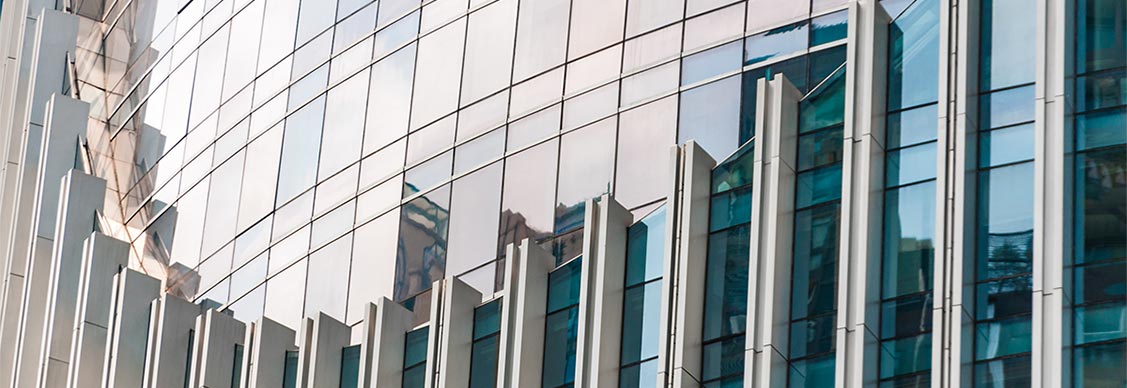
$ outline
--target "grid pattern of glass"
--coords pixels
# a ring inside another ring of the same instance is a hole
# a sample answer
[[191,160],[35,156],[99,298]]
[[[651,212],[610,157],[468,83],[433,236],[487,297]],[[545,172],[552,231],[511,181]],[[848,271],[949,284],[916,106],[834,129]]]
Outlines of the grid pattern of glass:
[[979,103],[976,214],[974,289],[974,379],[976,386],[1029,385],[1031,373],[1032,311],[1034,156],[1034,70],[1036,9],[1023,0],[990,0],[980,3],[980,28]]
[[429,327],[425,326],[406,333],[406,337],[404,353],[404,360],[402,374],[402,388],[424,388],[426,380],[426,370],[429,335]]
[[[755,79],[781,67],[798,65],[800,55],[839,48],[845,38],[845,0],[822,0],[789,4],[786,11],[769,11],[756,1],[644,0],[521,2],[517,0],[199,0],[136,10],[154,19],[153,29],[128,59],[121,84],[137,85],[107,100],[109,130],[122,144],[133,144],[134,168],[123,176],[123,221],[137,261],[150,273],[167,277],[169,291],[193,300],[214,300],[247,321],[266,315],[293,328],[310,312],[322,311],[351,325],[361,320],[363,304],[384,295],[404,303],[426,292],[434,280],[455,275],[488,295],[500,290],[504,246],[529,236],[567,261],[581,247],[583,201],[608,192],[633,211],[661,202],[669,173],[652,167],[665,165],[669,146],[693,138],[713,155],[729,155],[751,137]],[[739,77],[743,72],[758,70],[764,74]]]
[[577,342],[579,327],[579,319],[580,291],[582,271],[582,257],[577,257],[550,273],[547,306],[547,316],[545,326],[542,380],[542,387],[547,388],[572,387],[575,381]]
[[663,203],[660,207],[628,228],[627,235],[625,284],[623,306],[623,324],[620,360],[619,388],[633,388],[652,387],[657,385],[659,346],[658,340],[661,321],[662,291],[666,217],[666,208]]
[[1075,61],[1074,170],[1071,266],[1072,270],[1072,387],[1100,387],[1122,385],[1127,378],[1123,365],[1127,364],[1127,199],[1127,80],[1127,3],[1116,0],[1075,0]]
[[474,314],[473,339],[471,350],[469,388],[495,388],[497,384],[497,378],[501,324],[501,317],[502,299],[497,299],[476,308]]
[[926,67],[939,61],[939,2],[935,0],[923,0],[915,2],[898,14],[889,27],[889,81],[886,132],[885,180],[882,267],[879,375],[881,387],[928,387],[931,383],[933,280],[936,198],[936,142],[938,131],[938,67]]

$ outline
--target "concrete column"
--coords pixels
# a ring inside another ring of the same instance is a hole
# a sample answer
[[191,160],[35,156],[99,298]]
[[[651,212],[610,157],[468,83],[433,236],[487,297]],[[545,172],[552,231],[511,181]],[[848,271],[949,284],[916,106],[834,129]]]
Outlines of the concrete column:
[[548,275],[555,260],[552,254],[531,243],[529,239],[524,239],[518,248],[510,244],[504,296],[505,302],[502,308],[501,344],[499,349],[500,361],[498,388],[534,387],[541,385],[545,322],[546,316],[548,284]]
[[159,280],[129,269],[125,269],[115,276],[116,288],[113,299],[113,317],[111,321],[110,342],[105,358],[106,362],[106,379],[103,387],[115,388],[136,387],[142,386],[145,376],[144,367],[148,359],[146,355],[151,332],[152,301],[158,297],[161,285]]
[[[191,355],[198,350],[195,339],[198,335],[195,329],[195,318],[201,314],[201,307],[188,301],[169,294],[164,294],[152,303],[152,323],[149,328],[150,338],[149,356],[145,360],[145,388],[182,388],[189,377]],[[138,386],[136,385],[120,385],[121,388]],[[110,385],[115,388],[119,386]]]
[[249,335],[253,338],[249,345],[250,350],[246,353],[249,360],[245,387],[282,387],[284,379],[286,351],[297,350],[294,345],[295,335],[294,331],[266,317],[261,317],[259,321],[253,324]]
[[350,327],[323,313],[319,313],[313,321],[312,330],[306,332],[310,347],[302,350],[299,357],[299,364],[309,366],[305,374],[299,374],[297,386],[310,388],[327,387],[336,387],[340,385],[340,372],[342,356],[342,349],[348,346],[351,338],[351,331]]
[[441,317],[440,321],[432,321],[432,326],[441,326],[440,336],[437,342],[438,355],[436,383],[436,388],[468,388],[470,378],[475,308],[482,303],[482,293],[455,277],[443,280],[442,292]]
[[413,313],[397,303],[387,298],[381,298],[377,303],[375,322],[375,330],[378,339],[372,351],[372,356],[371,387],[397,387],[402,385],[402,373],[404,357],[406,334],[412,327]]
[[104,368],[110,329],[115,275],[127,266],[129,247],[127,243],[99,233],[94,233],[87,239],[78,283],[79,297],[77,304],[77,316],[73,325],[74,333],[73,340],[70,345],[66,387],[71,388],[98,388],[104,379]]
[[754,265],[749,265],[749,286],[749,310],[745,368],[750,370],[744,386],[769,387],[781,387],[786,385],[789,336],[790,272],[793,250],[793,238],[795,174],[800,93],[786,77],[780,74],[770,81],[763,79],[759,81],[760,95],[757,118],[759,131],[754,160],[756,174],[753,183],[757,190],[753,191],[750,251]]
[[1068,32],[1072,23],[1066,1],[1036,1],[1037,19],[1035,155],[1033,285],[1032,348],[1032,388],[1056,388],[1068,385],[1071,380],[1069,362],[1064,359],[1064,349],[1072,343],[1067,336],[1071,314],[1070,304],[1071,296],[1066,293],[1065,258],[1072,253],[1065,236],[1068,232],[1072,199],[1069,195],[1071,182],[1067,159],[1073,147],[1070,135],[1072,131],[1066,92],[1068,83],[1066,59],[1075,55],[1069,51]]
[[[242,376],[233,376],[236,362],[240,363],[249,356],[245,347],[246,325],[232,317],[212,309],[197,318],[197,327],[203,330],[197,330],[197,337],[201,345],[198,352],[194,352],[193,363],[192,387],[223,388],[232,388],[232,381],[241,381]],[[243,351],[241,360],[235,360],[235,347],[241,347]]]
[[445,287],[447,283],[441,280],[433,282],[430,295],[431,301],[427,330],[427,339],[426,360],[423,367],[424,371],[424,388],[434,388],[437,384],[437,379],[439,376],[439,370],[444,367],[445,360],[440,357],[440,348],[438,345],[446,335],[443,323],[445,310],[445,304],[447,300],[444,295],[447,291]]
[[371,388],[372,386],[375,351],[378,346],[377,342],[380,338],[378,336],[377,326],[378,307],[373,303],[368,303],[365,310],[364,318],[360,324],[361,346],[361,357],[359,371],[359,384],[360,388]]
[[585,239],[583,253],[586,265],[589,260],[592,272],[583,274],[584,279],[590,278],[587,317],[581,323],[587,326],[586,336],[577,355],[577,378],[583,386],[594,388],[613,388],[619,385],[619,369],[621,362],[621,352],[623,309],[626,268],[627,231],[633,220],[632,214],[609,195],[603,195],[599,201],[588,200],[586,208],[589,213],[585,232],[589,237]]
[[843,178],[841,238],[843,245],[840,253],[838,307],[836,385],[847,387],[875,386],[879,353],[882,247],[885,144],[885,112],[887,88],[887,36],[890,18],[877,2],[857,2],[850,4],[845,106]]
[[[52,346],[59,360],[68,359],[64,355],[69,348],[70,331],[63,329],[66,342],[49,341],[45,338],[50,321],[57,318],[73,324],[78,267],[81,260],[83,243],[93,230],[97,212],[101,211],[104,201],[106,183],[102,179],[71,169],[61,180],[61,195],[55,208],[57,220],[51,239],[38,234],[32,245],[32,254],[27,257],[28,276],[24,286],[20,318],[20,329],[12,384],[16,387],[36,386],[40,361],[46,362],[46,346]],[[61,375],[56,373],[55,386],[60,386],[65,382]],[[58,303],[59,310],[67,310],[54,314],[52,303]]]
[[[72,239],[68,245],[78,245],[80,239],[86,239],[93,224],[80,224],[88,220],[93,221],[92,209],[101,210],[105,189],[105,181],[72,170],[80,140],[85,135],[89,108],[88,103],[55,94],[48,104],[45,130],[38,175],[41,183],[50,180],[60,181],[69,173],[82,175],[83,179],[71,178],[71,185],[80,181],[89,186],[74,194],[62,193],[66,201],[79,206],[73,210],[81,214],[67,215],[67,222],[79,222],[69,228],[75,231],[59,238]],[[48,264],[47,307],[44,323],[44,335],[41,339],[44,350],[38,360],[23,360],[29,363],[37,361],[37,386],[60,387],[65,384],[78,292],[79,274],[83,257],[80,250],[61,255],[57,253]],[[58,210],[60,193],[51,185],[40,183],[43,192],[38,193],[36,207],[41,219],[40,228],[55,227],[55,218],[45,216]]]
[[672,147],[669,168],[674,179],[667,197],[669,220],[666,231],[662,297],[661,322],[659,332],[658,381],[661,387],[677,388],[698,387],[701,374],[701,348],[703,329],[704,288],[708,237],[711,179],[711,172],[716,164],[715,160],[692,140],[683,145]]
[[[36,27],[34,40],[24,50],[29,61],[26,75],[21,72],[17,89],[27,93],[15,97],[11,126],[6,149],[0,150],[6,157],[3,163],[4,180],[0,194],[0,234],[0,264],[4,269],[4,279],[0,327],[0,382],[7,384],[15,377],[21,310],[25,289],[26,265],[28,257],[40,254],[43,262],[49,260],[53,227],[41,227],[35,207],[37,194],[56,194],[57,190],[42,190],[37,183],[45,115],[47,102],[54,93],[58,93],[63,83],[67,54],[76,52],[77,16],[54,11],[42,11],[32,26]],[[55,198],[45,198],[42,202],[47,209],[45,218],[54,218]],[[44,186],[56,187],[59,181],[57,177],[41,181]],[[30,249],[33,240],[40,240],[39,235],[43,235],[42,248]],[[33,366],[38,359],[37,353],[28,364]],[[29,385],[34,384],[34,377],[24,381]],[[25,375],[34,376],[35,368]]]

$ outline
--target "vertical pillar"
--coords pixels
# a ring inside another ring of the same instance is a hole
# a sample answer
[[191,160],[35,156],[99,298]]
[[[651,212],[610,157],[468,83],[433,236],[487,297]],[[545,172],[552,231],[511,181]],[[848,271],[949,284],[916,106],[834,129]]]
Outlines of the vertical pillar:
[[850,4],[848,41],[844,139],[842,216],[840,262],[838,283],[841,290],[838,294],[837,361],[836,381],[838,386],[859,387],[876,385],[877,375],[881,280],[885,143],[885,115],[887,80],[887,36],[890,17],[877,2],[856,2]]
[[699,385],[702,360],[701,349],[703,330],[703,309],[711,182],[711,172],[716,163],[702,148],[692,140],[683,145],[672,147],[669,168],[674,179],[668,195],[671,222],[667,224],[663,279],[670,279],[662,284],[661,324],[659,331],[658,382],[664,387],[674,388],[695,387]]
[[447,283],[442,280],[433,282],[430,295],[431,299],[427,331],[427,343],[424,370],[424,388],[433,388],[438,384],[439,370],[444,367],[446,360],[440,357],[441,350],[438,345],[446,335],[444,324],[447,300],[444,296],[447,291],[446,287]]
[[603,195],[599,201],[589,200],[586,205],[588,224],[584,231],[585,235],[583,254],[585,264],[589,263],[591,271],[582,275],[584,280],[590,279],[588,296],[580,301],[587,304],[586,319],[581,318],[581,327],[587,326],[586,335],[577,354],[577,379],[585,386],[593,388],[613,388],[619,386],[619,372],[621,353],[623,309],[626,267],[627,230],[632,222],[632,214],[609,195]]
[[378,307],[373,302],[366,305],[364,318],[361,323],[361,357],[359,369],[359,384],[360,388],[369,388],[373,387],[372,383],[375,358],[375,351],[379,340],[377,328]]
[[245,351],[245,340],[246,325],[232,317],[212,309],[197,318],[199,330],[197,332],[201,346],[199,351],[194,353],[193,364],[195,373],[192,377],[192,387],[224,388],[231,388],[232,381],[241,381],[241,376],[234,376],[236,362],[241,364],[242,360],[235,360],[235,350],[237,346],[243,349],[242,358],[248,357]]
[[[150,322],[152,301],[158,297],[161,285],[159,280],[129,269],[125,269],[115,277],[116,289],[113,302],[114,308],[111,322],[110,345],[105,356],[107,373],[104,387],[115,388],[138,387],[143,385],[145,374],[144,367],[147,360],[146,353],[149,349],[147,345],[152,332]],[[189,317],[185,322],[192,322]]]
[[[200,306],[170,294],[163,294],[160,299],[152,303],[152,322],[149,328],[151,345],[149,349],[150,354],[145,360],[145,388],[182,388],[189,377],[191,354],[198,350],[193,341],[196,336],[194,321],[201,311]],[[135,387],[138,385],[121,385],[120,387]],[[110,387],[117,388],[112,383]]]
[[312,330],[305,333],[309,341],[309,347],[302,349],[299,358],[299,364],[309,366],[305,374],[299,374],[298,386],[311,388],[324,387],[335,387],[340,385],[340,369],[342,357],[342,349],[348,346],[351,336],[350,327],[323,313],[319,313],[313,321]]
[[[68,210],[78,214],[66,214],[69,233],[54,236],[63,244],[73,248],[55,253],[47,264],[45,275],[47,297],[45,314],[42,318],[44,326],[42,338],[27,338],[36,342],[42,342],[43,350],[37,360],[22,360],[36,369],[37,386],[60,387],[65,383],[78,293],[79,274],[83,258],[80,246],[88,237],[93,225],[94,210],[100,210],[104,199],[105,181],[72,170],[80,137],[85,135],[89,107],[87,103],[55,94],[48,104],[45,133],[39,165],[39,185],[44,192],[38,193],[36,207],[41,220],[40,228],[55,227],[55,218],[45,216],[55,212],[59,204],[60,194],[53,185],[43,184],[49,180],[60,181],[69,173],[83,178],[70,178],[69,182],[64,181],[62,185],[71,184],[70,190],[81,190],[74,194],[61,193]],[[80,182],[88,186],[80,189],[73,186]],[[59,221],[65,220],[60,213]],[[28,279],[35,282],[41,279]]]
[[790,289],[794,211],[794,200],[799,102],[802,95],[785,76],[780,74],[770,81],[763,79],[759,81],[760,95],[756,126],[761,129],[754,161],[757,174],[753,184],[758,189],[753,192],[750,252],[755,259],[755,267],[749,267],[749,279],[755,278],[757,283],[748,287],[756,293],[748,302],[754,304],[754,317],[749,309],[747,341],[756,341],[748,345],[747,359],[754,359],[744,368],[751,368],[750,378],[745,379],[746,386],[769,387],[782,387],[786,385],[788,356]]
[[265,317],[252,325],[252,339],[249,354],[249,363],[246,387],[283,387],[285,368],[285,352],[294,350],[295,332],[289,328]]
[[78,283],[79,297],[77,304],[77,316],[74,324],[74,337],[70,346],[66,387],[71,388],[99,388],[104,378],[104,368],[113,308],[114,276],[127,266],[129,244],[96,232],[87,239]]
[[[42,253],[42,261],[49,260],[53,227],[39,227],[41,213],[35,213],[36,193],[56,194],[58,190],[44,190],[37,186],[38,167],[47,101],[63,84],[67,54],[75,51],[77,31],[77,17],[60,12],[43,10],[38,16],[38,25],[28,58],[30,62],[25,85],[21,79],[19,91],[26,90],[26,96],[17,96],[6,149],[0,151],[7,156],[3,162],[4,180],[0,194],[0,264],[4,269],[4,282],[0,316],[0,382],[7,385],[15,377],[21,310],[27,273],[27,257]],[[55,201],[49,198],[45,219],[54,219]],[[42,248],[30,249],[33,240],[41,240],[38,236],[45,236]],[[42,185],[57,187],[59,180],[55,178],[41,181]],[[39,360],[36,356],[29,365]]]
[[376,342],[372,352],[373,358],[372,382],[371,387],[398,387],[402,385],[402,373],[404,357],[406,334],[412,327],[413,313],[392,300],[382,297],[377,303],[375,322]]
[[483,301],[481,293],[457,278],[449,278],[442,281],[446,284],[441,288],[443,297],[441,318],[440,322],[432,322],[432,325],[441,325],[441,335],[437,342],[439,359],[436,388],[468,388],[470,380],[475,308]]
[[548,252],[525,239],[521,243],[519,248],[511,244],[508,250],[509,264],[506,269],[505,302],[502,308],[502,319],[500,352],[502,365],[499,372],[499,388],[533,387],[541,385],[544,336],[547,302],[549,265],[554,262],[554,257]]

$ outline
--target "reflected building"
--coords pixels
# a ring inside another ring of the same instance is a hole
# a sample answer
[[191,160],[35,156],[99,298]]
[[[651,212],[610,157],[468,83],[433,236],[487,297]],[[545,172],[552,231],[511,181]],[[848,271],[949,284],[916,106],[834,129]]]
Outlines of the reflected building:
[[1122,0],[730,0],[4,0],[0,2],[0,332],[0,387],[668,387],[1127,387],[1127,4]]

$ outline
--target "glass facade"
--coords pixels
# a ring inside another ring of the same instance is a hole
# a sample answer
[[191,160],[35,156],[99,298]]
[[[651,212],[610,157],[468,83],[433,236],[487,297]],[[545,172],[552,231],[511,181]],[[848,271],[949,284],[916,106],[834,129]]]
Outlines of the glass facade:
[[1127,100],[1127,3],[1111,0],[1075,0],[1075,46],[1075,70],[1073,139],[1073,163],[1071,249],[1071,329],[1071,388],[1122,386],[1127,378],[1127,322],[1127,200]]
[[619,383],[620,388],[656,387],[659,350],[659,332],[661,316],[663,273],[664,269],[665,233],[667,219],[666,206],[662,205],[630,226],[627,232],[625,287],[624,291]]
[[1031,376],[1033,239],[1034,129],[1034,70],[1036,9],[1023,0],[991,0],[982,3],[980,12],[979,99],[976,212],[974,283],[974,386],[992,387],[1029,385]]
[[843,64],[824,81],[816,86],[799,104],[794,224],[791,289],[788,387],[821,387],[833,385],[836,357],[834,350],[837,313],[837,265],[840,246],[840,201],[842,190],[842,172],[845,83],[845,68]]
[[889,76],[885,140],[885,172],[882,247],[878,374],[881,387],[931,387],[932,332],[936,210],[937,138],[939,127],[937,108],[939,75],[937,66],[928,71],[927,64],[939,62],[939,22],[940,2],[936,0],[914,1],[896,17],[889,26]]
[[424,326],[406,333],[406,340],[404,352],[402,375],[402,388],[424,388],[426,379],[426,367],[428,354],[429,328]]
[[340,373],[340,388],[355,388],[359,387],[359,383],[361,356],[361,345],[354,345],[342,348],[342,353]]

